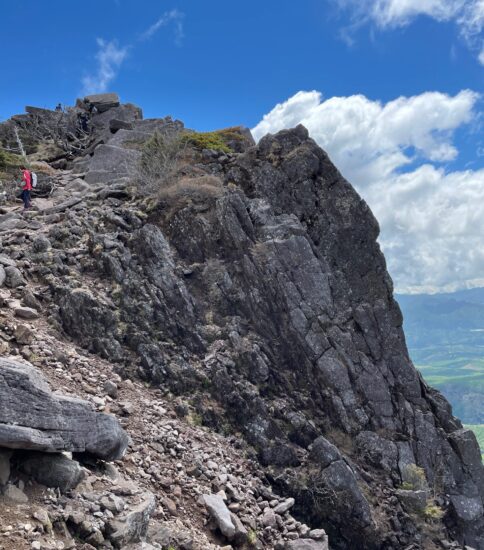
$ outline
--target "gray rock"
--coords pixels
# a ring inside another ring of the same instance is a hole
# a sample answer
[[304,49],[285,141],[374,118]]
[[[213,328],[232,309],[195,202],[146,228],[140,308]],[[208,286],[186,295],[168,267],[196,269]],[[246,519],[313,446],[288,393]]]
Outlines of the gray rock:
[[35,253],[39,253],[47,251],[51,246],[50,240],[45,236],[43,235],[39,235],[33,240],[32,244],[32,248]]
[[57,488],[62,492],[66,492],[76,487],[84,478],[85,474],[79,463],[66,457],[64,454],[56,454],[40,453],[30,452],[27,457],[20,462],[20,469],[34,479],[39,483],[49,487]]
[[104,384],[103,388],[106,394],[110,396],[110,397],[114,399],[117,398],[118,394],[118,386],[113,382],[109,380],[106,380]]
[[84,101],[92,105],[101,113],[111,109],[120,105],[120,101],[118,95],[115,93],[105,93],[101,94],[97,94],[91,95],[84,97]]
[[309,531],[309,538],[311,538],[317,540],[327,540],[327,535],[324,529],[314,529]]
[[139,151],[127,149],[111,145],[106,145],[102,144],[97,147],[89,165],[89,170],[85,177],[85,181],[90,184],[114,182],[121,177],[133,175],[136,171],[137,165],[141,157],[141,153]]
[[230,540],[234,538],[236,530],[235,526],[232,521],[231,514],[220,495],[205,495],[207,494],[201,496],[201,500],[206,507],[212,517],[215,521],[222,534]]
[[115,514],[119,513],[124,510],[125,506],[125,502],[122,498],[115,495],[109,495],[101,498],[100,504],[103,508],[108,510]]
[[274,508],[274,512],[281,515],[288,511],[289,509],[293,507],[295,503],[295,499],[293,498],[289,498],[279,504]]
[[16,267],[16,261],[8,256],[4,254],[0,254],[0,265],[7,267],[9,266]]
[[401,489],[396,491],[396,495],[399,499],[406,511],[410,513],[417,513],[421,512],[425,509],[429,495],[427,491],[421,490],[405,490]]
[[6,279],[6,273],[4,268],[1,264],[0,267],[0,288],[5,283]]
[[4,488],[3,495],[8,499],[20,504],[25,504],[29,502],[29,500],[27,496],[24,492],[14,485],[10,484]]
[[41,373],[31,365],[18,363],[11,360],[0,359],[0,403],[4,404],[0,409],[0,446],[15,449],[35,450],[49,452],[71,451],[81,453],[87,453],[105,460],[114,460],[122,457],[128,445],[128,437],[113,416],[94,412],[89,404],[82,400],[53,394]]
[[6,485],[10,477],[10,459],[12,455],[12,451],[7,449],[0,449],[0,485]]
[[340,453],[338,449],[332,444],[322,436],[319,436],[312,444],[312,448],[310,454],[310,459],[320,464],[322,468],[326,468],[328,466],[333,462],[342,458]]
[[311,539],[297,539],[299,540],[290,541],[285,544],[285,550],[329,550],[328,540],[318,540],[318,541]]
[[29,320],[37,319],[39,316],[39,312],[34,309],[27,307],[17,307],[14,311],[16,317]]
[[116,548],[121,548],[130,543],[139,542],[147,533],[150,519],[155,510],[156,504],[154,495],[150,493],[145,493],[142,497],[141,502],[136,506],[128,511],[122,516],[110,522],[108,526],[109,539]]
[[[483,516],[483,504],[481,498],[478,496],[470,497],[462,495],[451,495],[450,499],[453,508],[457,516],[464,521],[471,522],[476,520]],[[479,550],[480,550],[480,546],[478,546]]]
[[31,344],[34,339],[34,333],[27,325],[18,324],[14,330],[14,336],[18,344],[27,345]]
[[277,524],[277,519],[273,509],[268,508],[264,512],[260,518],[260,520],[261,524],[265,527],[275,527]]
[[13,266],[8,266],[5,268],[6,278],[6,285],[11,288],[15,288],[26,285],[26,283],[19,269]]
[[236,514],[232,513],[230,515],[233,524],[235,528],[235,532],[233,538],[234,544],[238,546],[246,543],[248,535],[248,531],[243,524]]

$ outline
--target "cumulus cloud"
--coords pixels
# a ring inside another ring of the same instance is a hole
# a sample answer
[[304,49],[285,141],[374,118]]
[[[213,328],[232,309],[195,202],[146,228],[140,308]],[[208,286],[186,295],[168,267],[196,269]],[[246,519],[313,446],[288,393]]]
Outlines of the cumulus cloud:
[[341,9],[349,11],[352,18],[352,25],[343,32],[345,39],[351,41],[351,30],[367,23],[372,23],[381,29],[389,29],[408,25],[419,16],[427,16],[441,22],[453,21],[457,26],[462,37],[471,49],[476,52],[478,59],[482,64],[482,52],[484,48],[484,40],[482,34],[484,23],[484,0],[334,0]]
[[170,11],[166,12],[141,35],[141,40],[148,40],[154,36],[160,28],[164,27],[173,22],[175,27],[175,41],[177,45],[180,45],[184,35],[183,22],[184,14],[175,8]]
[[475,118],[475,109],[479,96],[471,91],[465,90],[454,96],[431,91],[414,97],[402,97],[384,104],[359,95],[324,99],[318,91],[299,92],[267,114],[253,130],[254,138],[302,123],[307,127],[311,135],[329,154],[337,166],[368,202],[381,224],[381,242],[387,257],[390,271],[400,291],[425,291],[446,290],[484,283],[484,245],[481,240],[484,229],[484,171],[446,171],[442,164],[454,160],[458,153],[452,139],[455,131]]
[[129,47],[120,47],[116,40],[106,41],[104,39],[98,38],[97,40],[98,50],[96,54],[97,68],[95,73],[90,75],[85,76],[82,80],[83,90],[84,94],[102,93],[106,91],[111,82],[115,79],[128,53]]

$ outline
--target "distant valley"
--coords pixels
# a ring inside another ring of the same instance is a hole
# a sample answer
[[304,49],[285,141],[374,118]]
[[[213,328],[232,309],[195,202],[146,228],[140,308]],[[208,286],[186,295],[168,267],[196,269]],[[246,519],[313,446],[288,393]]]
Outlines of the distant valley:
[[404,325],[408,348],[413,361],[429,384],[439,389],[451,402],[455,414],[466,424],[471,425],[479,439],[482,448],[484,448],[484,287],[444,294],[426,295],[396,295],[404,316]]

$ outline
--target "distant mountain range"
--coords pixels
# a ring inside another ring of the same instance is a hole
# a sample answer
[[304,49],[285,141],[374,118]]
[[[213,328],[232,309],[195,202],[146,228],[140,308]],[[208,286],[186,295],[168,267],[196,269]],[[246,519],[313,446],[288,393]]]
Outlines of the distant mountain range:
[[464,422],[470,424],[484,424],[484,287],[444,294],[426,295],[396,295],[404,316],[404,328],[411,357],[428,382],[442,391],[452,404],[455,413]]

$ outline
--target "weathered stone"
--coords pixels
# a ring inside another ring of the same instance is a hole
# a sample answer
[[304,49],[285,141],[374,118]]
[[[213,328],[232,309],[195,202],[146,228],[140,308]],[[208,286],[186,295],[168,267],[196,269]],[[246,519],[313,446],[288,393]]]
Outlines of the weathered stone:
[[289,498],[279,504],[274,508],[274,512],[281,515],[288,511],[289,509],[293,507],[295,503],[295,499],[293,498]]
[[312,448],[310,454],[310,458],[314,461],[319,463],[323,469],[329,466],[333,462],[342,458],[340,453],[336,447],[328,441],[322,436],[319,436],[312,444]]
[[142,497],[141,501],[138,505],[131,509],[123,516],[111,521],[108,525],[109,539],[116,548],[121,548],[130,543],[140,541],[146,534],[148,529],[149,521],[155,509],[156,503],[153,493],[145,493]]
[[115,495],[109,495],[101,498],[100,504],[103,508],[108,510],[115,514],[119,513],[124,510],[125,506],[125,502],[122,498]]
[[27,503],[29,500],[27,496],[24,492],[14,485],[10,484],[5,487],[3,494],[6,498],[18,503],[23,504]]
[[22,345],[29,345],[34,339],[34,333],[29,327],[25,325],[20,324],[15,327],[14,336],[17,342]]
[[30,365],[17,363],[11,360],[0,359],[0,402],[9,405],[0,407],[0,446],[15,449],[35,450],[49,452],[71,451],[81,453],[88,453],[106,460],[118,459],[123,456],[128,444],[128,437],[113,416],[94,412],[87,402],[74,398],[54,395],[39,371]]
[[66,457],[64,454],[56,454],[40,453],[30,452],[27,457],[20,462],[20,469],[38,482],[49,487],[57,488],[62,492],[68,491],[76,487],[84,478],[85,474],[79,463]]
[[396,494],[406,511],[410,513],[416,513],[421,512],[425,509],[427,502],[429,496],[427,491],[419,490],[414,491],[412,490],[405,490],[401,489],[396,491]]
[[120,105],[120,101],[118,95],[115,93],[104,93],[102,94],[97,94],[86,96],[84,97],[84,101],[92,105],[96,108],[98,112],[102,113]]
[[103,388],[106,394],[110,396],[110,397],[114,399],[117,398],[118,394],[118,389],[117,385],[113,382],[109,380],[106,380],[104,384]]
[[6,279],[6,273],[4,268],[1,264],[0,267],[0,288],[5,283]]
[[16,317],[29,320],[36,319],[39,317],[39,312],[34,309],[27,307],[17,307],[14,311]]
[[26,283],[20,271],[17,267],[10,266],[5,267],[6,279],[6,286],[11,288],[15,288],[26,285]]
[[318,540],[318,541],[310,539],[297,539],[299,540],[290,541],[285,544],[285,550],[329,550],[328,540]]
[[201,496],[201,501],[206,507],[212,517],[215,521],[222,534],[230,540],[232,540],[235,535],[236,530],[231,518],[231,515],[221,496],[217,495],[205,495],[207,494]]

